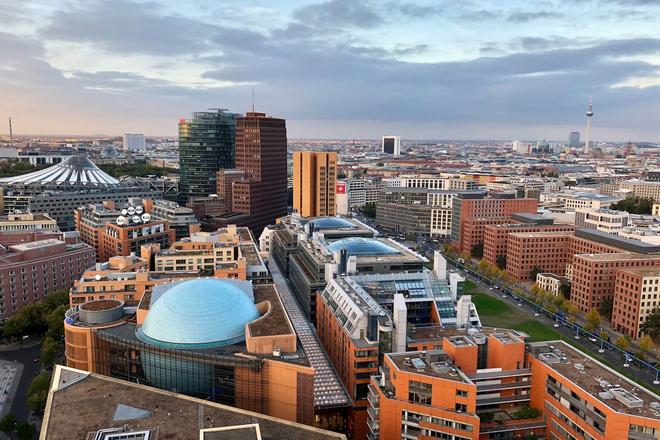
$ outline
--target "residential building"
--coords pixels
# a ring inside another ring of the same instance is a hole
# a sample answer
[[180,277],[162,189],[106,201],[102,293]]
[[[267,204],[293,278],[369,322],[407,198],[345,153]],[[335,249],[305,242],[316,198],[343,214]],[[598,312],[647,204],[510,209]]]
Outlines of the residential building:
[[26,305],[40,300],[51,293],[69,289],[85,270],[94,263],[95,253],[93,248],[81,242],[77,233],[32,232],[4,233],[0,234],[0,322],[4,322]]
[[180,119],[179,125],[180,196],[181,205],[187,203],[191,197],[207,196],[216,192],[216,173],[221,169],[229,169],[235,167],[236,122],[239,115],[231,113],[224,109],[211,109],[205,112],[194,112],[192,120]]
[[629,213],[622,211],[612,210],[608,208],[590,209],[592,208],[577,208],[575,211],[575,224],[576,228],[583,228],[592,229],[616,235],[629,224]]
[[335,199],[337,168],[337,152],[324,152],[306,151],[293,153],[293,210],[303,217],[333,216],[336,212],[336,203]]
[[174,229],[170,229],[170,221],[158,219],[149,214],[153,205],[151,200],[145,200],[140,204],[135,204],[132,200],[121,209],[116,209],[114,203],[108,202],[102,205],[90,205],[78,208],[75,212],[76,228],[79,232],[83,241],[96,249],[97,255],[97,261],[107,261],[110,257],[120,255],[125,257],[132,253],[139,254],[141,246],[148,244],[158,244],[163,248],[167,247],[177,239]]
[[622,196],[629,196],[645,198],[650,198],[656,202],[660,202],[660,182],[656,181],[629,180],[601,186],[601,192],[608,195],[619,194]]
[[123,150],[133,152],[137,151],[142,152],[146,152],[146,145],[145,138],[144,134],[129,134],[123,134]]
[[46,214],[40,213],[23,213],[19,212],[6,215],[0,215],[0,233],[7,232],[30,231],[47,231],[58,232],[57,222]]
[[555,296],[563,296],[568,299],[570,295],[570,280],[565,277],[556,275],[552,273],[538,273],[536,279],[536,284],[538,288]]
[[652,215],[655,216],[660,216],[660,204],[656,203],[654,203],[652,207]]
[[[461,252],[469,253],[475,245],[483,242],[483,227],[487,224],[495,224],[505,222],[515,213],[524,213],[537,214],[538,199],[528,198],[515,198],[515,194],[505,193],[492,195],[487,197],[483,192],[477,191],[469,192],[459,192],[452,202],[452,213],[451,236],[452,245]],[[473,228],[467,227],[470,240],[466,240],[466,230],[467,222],[476,219],[485,219]],[[489,223],[489,219],[495,222]]]
[[178,241],[189,236],[193,233],[199,231],[200,227],[200,223],[197,219],[192,209],[187,207],[183,207],[172,201],[159,199],[153,201],[150,212],[154,219],[167,220],[170,226],[175,232],[175,240]]
[[[211,440],[221,438],[250,439],[264,439],[277,438],[291,440],[341,440],[346,438],[343,434],[332,432],[293,422],[283,418],[269,416],[223,404],[187,396],[176,392],[160,390],[143,384],[126,381],[99,374],[82,372],[76,369],[57,365],[54,370],[52,385],[49,389],[47,403],[40,432],[43,440],[67,440],[73,438],[85,438],[114,439],[118,438],[145,439],[159,438]],[[90,412],[92,406],[96,411]]]
[[616,274],[613,301],[613,309],[611,322],[614,329],[634,339],[640,338],[643,334],[641,326],[660,306],[660,267],[653,268],[620,269]]

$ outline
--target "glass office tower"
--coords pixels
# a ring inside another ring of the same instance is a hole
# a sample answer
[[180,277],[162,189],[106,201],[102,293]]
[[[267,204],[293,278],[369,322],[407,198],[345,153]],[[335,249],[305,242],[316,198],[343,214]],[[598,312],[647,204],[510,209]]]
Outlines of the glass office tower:
[[239,115],[231,113],[224,109],[209,109],[209,111],[193,113],[193,118],[189,120],[181,119],[179,125],[180,187],[179,203],[186,203],[191,196],[205,196],[216,192],[216,172],[221,169],[229,169],[235,167],[235,144],[236,120]]

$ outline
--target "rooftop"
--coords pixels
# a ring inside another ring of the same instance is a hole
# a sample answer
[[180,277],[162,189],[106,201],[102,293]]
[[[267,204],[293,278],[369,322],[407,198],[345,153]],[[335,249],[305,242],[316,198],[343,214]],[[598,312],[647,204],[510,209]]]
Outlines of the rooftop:
[[657,419],[660,419],[660,396],[636,385],[620,374],[562,341],[550,341],[552,342],[534,343],[530,344],[532,351],[536,352],[535,357],[546,364],[553,370],[586,391],[600,402],[618,412]]
[[59,163],[47,168],[33,172],[17,176],[0,179],[0,184],[13,185],[35,185],[65,187],[96,186],[100,187],[119,186],[120,182],[103,171],[99,168],[86,157],[82,156],[71,156]]
[[410,352],[386,354],[389,357],[399,370],[417,374],[439,378],[457,382],[472,383],[452,362],[448,355],[441,350]]
[[[289,440],[346,439],[343,435],[219,404],[108,377],[57,366],[55,372],[41,432],[50,440],[85,439],[100,429],[125,427],[129,430],[152,430],[153,439],[199,439],[200,429],[205,429],[257,424],[262,439]],[[229,433],[205,432],[204,438],[243,439],[251,438],[234,433]]]

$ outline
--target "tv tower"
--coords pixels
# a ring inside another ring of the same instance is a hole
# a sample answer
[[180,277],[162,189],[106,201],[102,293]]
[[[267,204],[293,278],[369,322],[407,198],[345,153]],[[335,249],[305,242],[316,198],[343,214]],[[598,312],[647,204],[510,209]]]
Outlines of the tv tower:
[[588,107],[586,114],[587,118],[587,127],[586,131],[585,140],[584,154],[587,155],[590,153],[590,135],[592,120],[594,113],[592,109],[592,99],[590,96]]

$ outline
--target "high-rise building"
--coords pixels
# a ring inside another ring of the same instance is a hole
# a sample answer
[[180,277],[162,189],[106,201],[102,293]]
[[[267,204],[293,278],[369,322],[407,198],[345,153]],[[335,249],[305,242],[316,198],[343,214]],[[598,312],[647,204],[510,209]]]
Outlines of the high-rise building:
[[146,151],[146,145],[145,138],[144,134],[134,134],[128,133],[123,135],[123,151]]
[[337,212],[335,204],[337,152],[317,152],[309,151],[307,152],[295,152],[293,156],[293,210],[304,217],[333,216]]
[[401,138],[398,136],[392,136],[386,135],[382,137],[381,144],[382,152],[386,154],[391,154],[395,156],[400,156],[400,142]]
[[223,168],[234,168],[235,164],[236,120],[239,115],[231,113],[224,109],[210,109],[210,111],[202,112],[195,112],[191,120],[181,119],[179,123],[180,192],[180,201],[185,204],[191,196],[205,196],[216,192],[216,172]]
[[580,143],[580,133],[575,131],[569,133],[568,141],[569,143],[569,147],[574,148],[575,148],[579,147]]
[[232,183],[232,211],[249,217],[239,225],[249,227],[253,231],[260,232],[266,226],[287,213],[287,147],[286,124],[284,119],[270,117],[263,113],[249,112],[237,119],[236,138],[236,168],[244,172],[244,178]]

